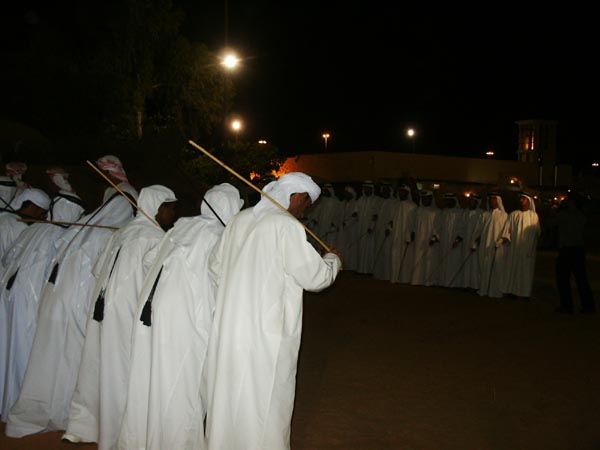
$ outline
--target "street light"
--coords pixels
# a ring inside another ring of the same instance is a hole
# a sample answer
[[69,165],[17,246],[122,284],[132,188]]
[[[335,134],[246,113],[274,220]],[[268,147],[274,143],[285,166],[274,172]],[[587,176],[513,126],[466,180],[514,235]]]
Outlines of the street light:
[[221,60],[221,65],[225,67],[226,70],[231,71],[235,70],[235,69],[239,66],[240,60],[236,54],[232,52],[226,52],[228,53],[224,54]]
[[330,134],[328,133],[324,133],[322,136],[324,140],[324,144],[325,152],[327,151],[327,142],[330,137]]
[[413,128],[409,128],[406,133],[407,133],[408,138],[411,140],[412,144],[412,152],[415,153],[415,144],[416,132]]
[[486,150],[486,155],[489,157],[493,157],[495,155],[494,151],[490,150],[488,150],[487,152]]

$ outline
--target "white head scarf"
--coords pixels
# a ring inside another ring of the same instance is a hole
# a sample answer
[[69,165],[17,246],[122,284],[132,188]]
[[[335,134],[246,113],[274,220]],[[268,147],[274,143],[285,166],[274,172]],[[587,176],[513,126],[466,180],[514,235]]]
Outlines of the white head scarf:
[[[454,206],[451,207],[451,209],[454,208],[460,208],[457,196],[453,193],[448,193],[444,194],[444,199],[450,199],[454,200]],[[444,206],[445,208],[445,205]]]
[[353,200],[355,200],[357,196],[355,189],[351,186],[345,186],[344,191],[350,193],[351,195]]
[[[320,197],[321,190],[317,184],[313,181],[311,177],[301,172],[292,172],[284,175],[277,180],[266,185],[263,191],[275,200],[286,209],[289,208],[291,195],[297,193],[308,193],[313,203]],[[262,197],[253,210],[254,214],[258,218],[271,211],[277,210],[279,208],[266,197]]]
[[419,207],[431,208],[433,208],[437,207],[435,200],[435,198],[432,191],[428,190],[421,190],[419,194],[419,195],[421,199],[425,197],[431,197],[432,201],[430,206],[424,206],[421,201]]
[[526,193],[522,192],[521,194],[520,192],[520,197],[526,197],[528,198],[530,203],[529,210],[535,213],[536,211],[535,205],[533,197]]
[[[495,192],[492,192],[488,194],[488,198],[492,197],[496,197],[498,202],[498,209],[502,211],[504,214],[505,210],[505,209],[503,205],[503,201],[501,196],[499,194]],[[488,209],[490,209],[489,206],[489,199],[488,202]]]
[[233,216],[238,213],[244,204],[244,200],[240,198],[239,190],[229,183],[224,183],[214,186],[207,191],[201,205],[201,215],[213,218],[223,224],[227,225]]
[[17,197],[14,201],[12,206],[16,210],[20,209],[25,201],[29,201],[41,208],[47,210],[49,209],[51,200],[49,196],[43,191],[39,189],[33,188],[27,188],[22,191]]
[[46,172],[49,176],[52,181],[60,190],[65,192],[74,193],[74,191],[68,180],[69,175],[63,168],[59,167],[53,167],[46,170]]
[[409,186],[405,184],[402,184],[398,186],[397,190],[405,190],[408,194],[407,200],[413,201],[412,196],[412,192]]
[[330,183],[327,183],[323,185],[323,191],[327,190],[331,195],[331,197],[335,197],[335,191],[333,187]]
[[49,219],[54,221],[75,222],[84,215],[84,209],[81,204],[81,200],[75,193],[61,191],[59,196],[55,197],[52,202],[48,215]]
[[120,181],[128,183],[128,180],[122,164],[119,158],[113,155],[105,155],[97,160],[97,163],[100,169],[108,172]]
[[[177,198],[172,190],[161,185],[153,185],[141,189],[138,199],[138,207],[148,214],[148,216],[154,219],[158,212],[159,207],[164,203],[177,201]],[[148,219],[143,213],[139,212],[134,220],[137,222],[144,221],[148,221]]]

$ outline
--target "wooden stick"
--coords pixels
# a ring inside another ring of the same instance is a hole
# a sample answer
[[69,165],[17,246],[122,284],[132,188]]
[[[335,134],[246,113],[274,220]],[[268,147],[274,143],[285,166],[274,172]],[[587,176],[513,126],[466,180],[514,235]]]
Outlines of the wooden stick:
[[109,182],[114,189],[118,192],[135,208],[140,212],[146,216],[149,220],[159,228],[162,229],[162,228],[155,219],[151,218],[142,208],[138,207],[136,203],[134,202],[116,185],[99,169],[92,163],[88,159],[86,162],[107,181]]
[[[278,202],[270,196],[247,180],[235,171],[221,161],[213,155],[191,140],[187,141],[197,149],[203,153],[228,171],[246,184],[253,189],[268,199],[279,208],[289,214],[296,219],[291,213]],[[329,247],[317,236],[307,227],[299,221],[309,235],[313,237],[327,252],[331,251]]]
[[93,227],[106,229],[117,230],[117,227],[100,225],[95,224],[79,223],[68,222],[60,221],[56,221],[42,220],[27,218],[19,218],[18,221],[24,222],[43,223],[61,225],[77,226],[88,227]]

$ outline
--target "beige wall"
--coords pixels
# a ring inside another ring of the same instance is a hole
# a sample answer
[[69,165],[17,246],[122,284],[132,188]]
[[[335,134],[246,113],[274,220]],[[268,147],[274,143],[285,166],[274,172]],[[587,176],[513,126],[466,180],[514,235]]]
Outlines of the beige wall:
[[[496,184],[506,184],[511,176],[521,180],[527,185],[538,185],[538,165],[506,160],[496,160],[417,154],[382,152],[354,152],[349,153],[306,154],[286,159],[283,170],[286,172],[302,171],[320,181],[343,182],[370,180],[374,181],[407,177],[445,181],[457,181],[471,183]],[[559,166],[559,182],[570,184],[570,166]]]

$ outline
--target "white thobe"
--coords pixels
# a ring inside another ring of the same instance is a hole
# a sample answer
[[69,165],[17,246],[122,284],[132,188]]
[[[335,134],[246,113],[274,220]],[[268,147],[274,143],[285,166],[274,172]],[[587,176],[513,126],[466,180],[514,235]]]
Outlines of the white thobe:
[[460,284],[461,287],[472,289],[479,289],[481,281],[480,264],[479,251],[481,234],[483,227],[483,211],[480,207],[473,209],[468,209],[464,211],[464,230],[462,250],[462,256],[464,267]]
[[461,283],[461,278],[464,268],[462,253],[464,228],[463,217],[463,210],[459,206],[442,209],[438,216],[439,224],[436,226],[439,234],[439,259],[433,266],[431,277],[437,278],[439,285],[446,287],[458,287]]
[[389,280],[391,277],[392,247],[394,223],[394,219],[396,212],[396,208],[400,201],[395,198],[386,198],[381,203],[380,210],[378,216],[377,224],[375,228],[375,252],[373,274],[374,279]]
[[[238,191],[228,184],[221,184],[206,192],[205,199],[210,203],[212,210],[203,202],[200,217],[180,218],[157,247],[157,255],[143,286],[135,319],[131,369],[126,408],[117,447],[124,450],[145,448],[154,449],[200,450],[204,448],[203,420],[207,409],[201,375],[203,371],[214,307],[214,287],[208,275],[208,257],[227,223],[242,206]],[[149,297],[150,320],[143,323],[139,318]]]
[[[20,217],[18,214],[9,212],[0,212],[0,258],[2,258],[5,253],[16,240],[21,233],[27,228],[27,223],[19,221]],[[4,263],[2,263],[4,269],[0,271],[0,277],[5,269]]]
[[440,256],[439,243],[430,246],[429,243],[431,239],[435,237],[439,240],[439,233],[437,229],[439,222],[437,218],[439,213],[439,208],[432,206],[418,206],[415,211],[412,233],[415,232],[414,251],[414,259],[412,262],[412,269],[411,284],[416,285],[424,285],[429,286],[437,284],[439,279],[439,260]]
[[411,200],[407,199],[398,203],[393,221],[391,274],[390,281],[392,282],[409,283],[411,278],[414,261],[414,253],[415,245],[411,241],[412,226],[417,205]]
[[505,269],[505,280],[504,293],[511,294],[522,297],[530,297],[532,289],[536,256],[537,243],[541,230],[538,217],[535,212],[530,210],[526,211],[515,210],[510,213],[506,222],[502,233],[502,237],[508,239],[507,245],[507,253]]
[[352,199],[343,202],[343,218],[341,221],[341,228],[338,241],[338,246],[343,258],[345,270],[356,270],[358,261],[358,241],[359,237],[358,214],[356,200]]
[[207,359],[208,403],[206,438],[209,450],[280,450],[289,449],[291,420],[294,401],[297,362],[302,330],[302,290],[320,291],[334,282],[341,264],[338,257],[329,253],[322,258],[307,241],[304,230],[296,220],[283,211],[272,211],[257,219],[252,208],[237,215],[229,225],[211,257],[210,269],[215,275],[218,286],[216,306]]
[[499,240],[508,216],[506,212],[496,207],[493,211],[485,211],[482,215],[482,220],[483,226],[479,248],[479,258],[481,278],[480,288],[478,292],[480,296],[487,296],[501,299],[504,287],[504,276],[506,260],[507,247],[499,245]]
[[383,198],[372,195],[370,196],[362,196],[357,200],[357,204],[359,224],[358,258],[357,271],[360,273],[372,273],[375,261],[376,246],[375,237],[375,231],[379,218],[380,208]]
[[[5,433],[13,438],[48,430],[66,430],[70,402],[76,383],[81,357],[89,308],[92,301],[92,293],[95,281],[92,270],[98,256],[112,235],[112,230],[93,227],[71,227],[61,238],[57,257],[51,264],[51,275],[55,280],[46,282],[40,302],[38,324],[21,392],[17,401],[10,411]],[[105,195],[106,202],[94,212],[82,218],[79,222],[110,226],[119,228],[128,223],[133,217],[134,212],[131,204],[120,196]],[[121,183],[118,188],[137,198],[137,193],[129,184]],[[115,191],[109,187],[108,193]]]
[[[50,224],[34,223],[22,232],[4,256],[7,269],[0,281],[0,343],[0,357],[0,380],[4,380],[0,387],[0,407],[3,421],[7,421],[9,410],[17,400],[23,381],[37,325],[39,299],[49,274],[50,263],[56,254],[56,242],[66,231],[66,227]],[[52,219],[56,221],[74,222],[83,214],[83,207],[60,196],[54,200],[52,211]]]
[[[91,441],[90,437],[97,436],[99,450],[108,450],[114,448],[118,437],[126,399],[129,375],[132,332],[137,305],[143,282],[152,262],[153,250],[164,236],[164,232],[144,216],[140,215],[114,234],[103,255],[99,261],[102,265],[93,298],[94,303],[89,312],[84,348],[75,391],[71,402],[69,420],[66,433]],[[102,317],[99,313],[102,309],[100,297],[104,289],[104,304]],[[153,214],[141,205],[148,214]]]

